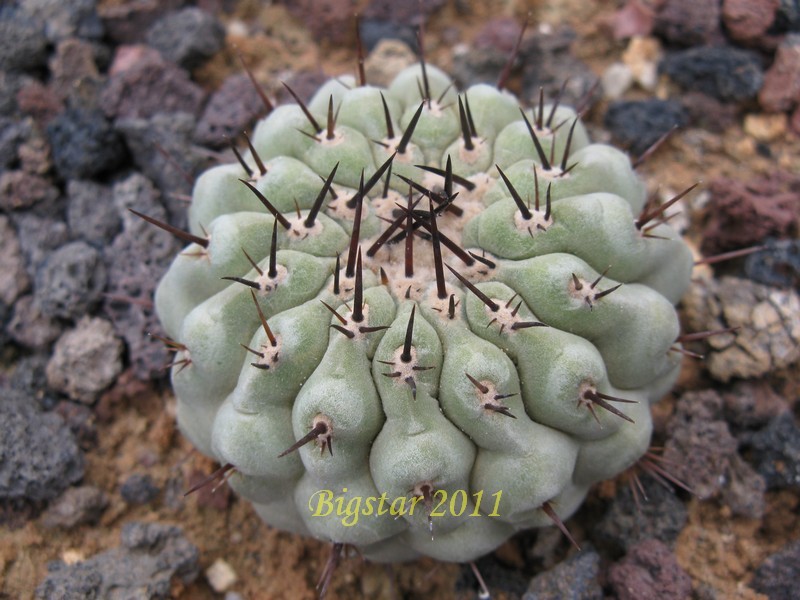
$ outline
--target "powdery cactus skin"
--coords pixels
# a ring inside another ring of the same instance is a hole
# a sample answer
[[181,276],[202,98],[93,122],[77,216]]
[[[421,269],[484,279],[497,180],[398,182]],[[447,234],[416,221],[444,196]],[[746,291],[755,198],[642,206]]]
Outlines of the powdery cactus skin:
[[[442,70],[417,66],[403,71],[387,89],[358,85],[346,78],[326,82],[307,106],[281,105],[258,124],[243,163],[212,168],[197,179],[190,210],[190,228],[196,239],[176,259],[158,287],[155,307],[178,351],[172,373],[180,429],[200,451],[225,465],[229,484],[271,525],[331,542],[357,545],[367,559],[396,562],[426,555],[447,561],[470,561],[496,548],[517,531],[567,519],[581,504],[590,486],[632,466],[648,449],[651,433],[650,405],[670,389],[678,373],[679,322],[674,307],[688,286],[693,256],[680,238],[658,215],[645,225],[645,188],[622,151],[591,143],[576,113],[569,107],[546,105],[521,113],[517,97],[483,84],[459,93]],[[417,500],[414,514],[367,514],[367,498]],[[350,512],[315,516],[313,509],[323,490]],[[448,500],[442,517],[432,512],[444,492]]]

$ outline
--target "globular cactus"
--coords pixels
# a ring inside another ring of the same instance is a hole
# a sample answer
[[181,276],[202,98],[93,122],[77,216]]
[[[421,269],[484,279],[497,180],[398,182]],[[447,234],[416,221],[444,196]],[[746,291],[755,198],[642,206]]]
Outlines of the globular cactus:
[[679,324],[674,307],[689,283],[692,254],[656,208],[646,207],[646,191],[625,154],[607,145],[591,144],[577,112],[556,102],[522,111],[516,96],[486,84],[458,93],[444,72],[423,64],[402,71],[385,90],[341,77],[324,84],[307,106],[300,103],[279,106],[258,124],[241,162],[212,168],[197,179],[190,206],[190,245],[177,257],[157,289],[156,310],[178,353],[172,372],[179,428],[202,453],[219,461],[231,487],[250,501],[267,524],[340,544],[353,544],[372,561],[401,561],[424,555],[447,561],[470,561],[494,549],[519,530],[562,522],[578,508],[592,484],[613,477],[634,464],[649,447],[652,424],[649,406],[671,388],[679,369]]

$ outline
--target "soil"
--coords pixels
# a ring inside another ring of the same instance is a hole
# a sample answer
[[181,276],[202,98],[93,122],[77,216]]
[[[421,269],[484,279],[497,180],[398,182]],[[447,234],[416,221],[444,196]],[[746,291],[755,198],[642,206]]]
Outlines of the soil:
[[[3,528],[0,549],[0,598],[31,598],[47,571],[47,562],[58,559],[70,563],[119,545],[121,525],[133,520],[177,524],[198,548],[203,571],[222,558],[239,578],[232,588],[243,598],[317,598],[315,587],[329,555],[329,545],[274,530],[261,522],[248,503],[239,500],[222,485],[213,495],[207,488],[184,498],[183,492],[218,467],[195,452],[174,426],[174,399],[164,382],[140,383],[125,372],[95,407],[97,442],[86,451],[87,466],[83,484],[102,488],[112,500],[98,523],[67,530],[44,528],[40,518],[20,518]],[[679,564],[690,576],[698,598],[765,598],[747,586],[758,566],[800,532],[800,493],[786,490],[766,492],[767,509],[762,519],[738,517],[718,501],[688,500],[688,521],[674,548]],[[355,44],[334,45],[314,38],[307,27],[280,5],[242,0],[233,13],[218,16],[230,29],[225,49],[192,75],[208,91],[216,89],[229,74],[240,72],[239,51],[258,79],[276,85],[278,75],[287,71],[318,70],[331,75],[354,72]],[[471,41],[490,17],[512,16],[522,20],[530,10],[532,30],[546,24],[568,23],[578,34],[571,51],[598,76],[625,51],[626,43],[613,40],[607,25],[614,3],[563,0],[556,2],[494,0],[486,2],[449,2],[427,22],[425,31],[428,60],[446,70],[452,66],[454,44]],[[744,180],[769,176],[776,170],[800,173],[800,139],[788,131],[769,143],[769,156],[760,150],[760,142],[745,132],[743,114],[720,133],[694,128],[678,132],[640,168],[650,190],[682,190],[693,183],[728,177]],[[474,583],[468,567],[426,560],[389,567],[366,563],[354,555],[342,561],[333,578],[327,598],[475,598]],[[549,561],[530,557],[535,533],[516,537],[495,553],[496,562],[530,580],[547,563],[572,552],[566,543],[559,543]],[[157,500],[144,506],[130,506],[119,496],[120,485],[133,473],[147,473],[161,491]],[[590,528],[600,506],[615,494],[615,484],[600,486],[568,525],[579,536]],[[221,599],[202,575],[191,585],[174,584],[173,598]],[[713,388],[716,384],[698,364],[687,364],[679,384],[681,390]],[[687,236],[698,248],[702,243],[702,224],[707,215],[698,209],[689,214]],[[790,401],[796,397],[800,376],[795,372],[769,375],[782,385]],[[587,121],[600,132],[606,104],[603,100],[590,111]],[[654,94],[673,97],[681,95],[665,80],[660,81]],[[658,409],[657,422],[664,423],[672,410],[670,397]],[[516,598],[515,593],[500,591],[493,598]],[[99,6],[124,4],[124,0],[104,0]],[[245,23],[245,28],[231,28],[233,22]],[[458,5],[469,5],[469,12],[461,12]],[[242,35],[239,30],[259,33]]]

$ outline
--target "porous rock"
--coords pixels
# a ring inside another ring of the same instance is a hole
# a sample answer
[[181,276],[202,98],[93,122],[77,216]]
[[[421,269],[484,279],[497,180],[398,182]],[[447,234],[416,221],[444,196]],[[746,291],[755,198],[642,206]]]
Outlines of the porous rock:
[[47,128],[47,136],[52,149],[54,163],[60,175],[66,179],[90,178],[112,170],[120,166],[126,155],[124,146],[119,136],[110,123],[99,110],[75,109],[68,109],[51,121]]
[[736,514],[754,518],[762,518],[766,505],[764,495],[766,487],[764,479],[737,454],[738,443],[731,433],[723,416],[723,399],[716,392],[708,391],[684,394],[678,402],[675,413],[667,425],[669,437],[665,445],[663,468],[691,489],[699,499],[719,498]]
[[796,597],[798,576],[800,578],[800,540],[796,540],[787,544],[779,551],[769,556],[758,568],[750,585],[755,591],[765,595],[771,600],[791,600]]
[[788,111],[800,104],[800,33],[787,36],[776,52],[774,62],[765,75],[763,84],[758,97],[760,105],[767,111]]
[[624,559],[610,568],[608,576],[612,588],[620,600],[641,600],[645,598],[658,598],[662,600],[682,600],[691,597],[692,587],[691,579],[678,563],[674,554],[660,541],[653,539],[641,542],[631,549]]
[[778,289],[757,284],[749,280],[726,276],[718,280],[697,280],[693,282],[683,300],[689,331],[709,331],[723,329],[727,327],[740,327],[734,332],[708,337],[707,367],[714,378],[726,382],[734,378],[750,378],[762,376],[771,371],[788,367],[800,359],[800,298],[795,291]]
[[60,416],[51,412],[41,412],[28,397],[3,387],[0,391],[0,499],[25,499],[33,501],[52,500],[71,484],[80,480],[84,473],[84,459],[73,435]]
[[146,34],[147,42],[169,60],[188,70],[198,67],[220,50],[223,46],[225,34],[223,26],[212,14],[195,7],[189,7],[167,14],[153,25]]
[[78,319],[99,301],[106,284],[107,273],[99,252],[84,242],[76,241],[63,246],[48,256],[44,263],[39,269],[36,276],[35,294],[41,308],[48,315],[70,319]]
[[184,535],[178,527],[157,523],[146,523],[131,522],[123,526],[120,547],[105,551],[79,563],[69,565],[59,560],[48,565],[48,574],[36,589],[36,599],[63,598],[134,598],[148,600],[169,599],[173,577],[187,584],[195,580],[199,572],[199,550]]
[[566,600],[601,600],[604,596],[598,579],[600,568],[600,557],[594,549],[588,547],[580,553],[564,561],[555,567],[534,577],[531,582],[522,600],[548,600],[558,598]]
[[[107,85],[101,94],[100,104],[106,115],[111,118],[147,118],[159,113],[187,112],[193,115],[198,114],[205,97],[203,90],[190,80],[188,73],[175,64],[162,58],[158,52],[142,52],[123,70],[112,68],[112,74]],[[117,49],[117,55],[130,49],[123,47]]]
[[256,89],[246,74],[236,74],[227,78],[219,89],[211,97],[204,110],[195,130],[194,138],[198,143],[217,148],[228,144],[228,138],[233,139],[237,138],[243,131],[248,129],[253,120],[266,110]]
[[121,357],[122,343],[114,334],[111,324],[103,319],[86,317],[80,320],[75,328],[66,332],[56,343],[53,354],[47,368],[47,378],[50,386],[76,400],[87,404],[94,402],[101,392],[111,384],[122,369]]
[[711,47],[704,46],[667,54],[660,66],[660,70],[685,89],[702,92],[724,102],[740,102],[755,97],[761,88],[764,76],[758,56],[748,51],[725,46]]

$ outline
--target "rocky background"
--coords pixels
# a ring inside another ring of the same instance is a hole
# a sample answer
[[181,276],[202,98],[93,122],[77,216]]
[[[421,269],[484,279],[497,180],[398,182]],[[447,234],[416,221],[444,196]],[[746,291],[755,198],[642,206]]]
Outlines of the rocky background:
[[[325,545],[269,529],[224,487],[182,495],[217,467],[194,453],[173,427],[173,401],[163,367],[170,362],[150,302],[155,285],[181,244],[127,212],[130,207],[182,227],[193,178],[205,167],[234,160],[228,148],[265,110],[242,65],[243,60],[270,96],[283,102],[282,80],[306,97],[328,76],[355,71],[354,12],[360,11],[368,81],[380,83],[415,59],[415,27],[424,20],[428,60],[450,71],[462,85],[497,79],[528,12],[531,18],[509,86],[527,100],[553,95],[567,76],[569,100],[592,99],[588,120],[594,139],[616,142],[637,156],[676,125],[678,129],[639,167],[654,197],[664,200],[700,180],[701,186],[681,202],[674,222],[705,257],[760,245],[759,253],[700,267],[681,309],[687,332],[739,326],[738,331],[689,344],[705,360],[687,358],[678,388],[656,408],[656,439],[670,472],[693,489],[694,495],[646,476],[637,495],[627,476],[600,486],[568,525],[584,549],[577,553],[555,528],[521,534],[477,563],[495,598],[794,599],[800,574],[800,442],[797,363],[800,356],[800,4],[797,0],[431,1],[422,4],[373,0],[197,0],[7,0],[0,5],[0,551],[0,598],[107,598],[111,593],[134,598],[311,598],[329,552]],[[349,558],[340,565],[328,593],[331,598],[475,598],[478,588],[469,567],[425,561],[388,568]]]

